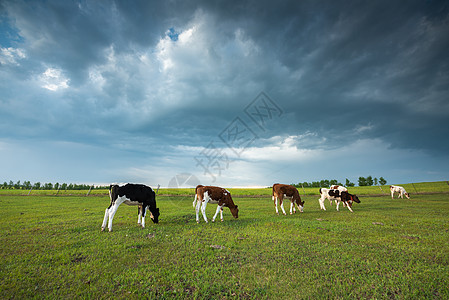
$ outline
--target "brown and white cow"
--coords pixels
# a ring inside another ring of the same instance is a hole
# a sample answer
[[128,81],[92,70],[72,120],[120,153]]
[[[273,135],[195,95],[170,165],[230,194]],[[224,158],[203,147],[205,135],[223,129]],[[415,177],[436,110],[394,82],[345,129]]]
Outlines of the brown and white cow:
[[342,201],[343,205],[347,207],[352,213],[353,211],[351,207],[353,202],[360,203],[360,201],[356,195],[351,194],[346,191],[340,191],[336,189],[331,189],[321,188],[320,191],[321,197],[319,198],[320,208],[324,210],[326,210],[324,204],[325,199],[328,199],[332,204],[332,200],[336,200],[336,208],[338,212],[339,210],[339,206]]
[[410,198],[410,197],[408,193],[406,191],[402,186],[397,186],[391,185],[390,188],[392,200],[394,197],[394,193],[398,193],[398,198],[401,197],[403,199],[404,194],[409,200]]
[[207,224],[208,220],[206,216],[206,207],[208,202],[214,204],[218,204],[216,212],[211,222],[214,222],[219,211],[220,215],[221,221],[223,221],[223,208],[227,206],[230,210],[234,218],[238,218],[238,206],[234,204],[231,195],[229,191],[223,188],[214,186],[206,186],[198,185],[196,188],[195,197],[193,203],[193,207],[196,207],[196,220],[199,224],[199,212],[201,208],[202,216]]
[[298,190],[294,186],[290,185],[275,183],[277,184],[273,184],[272,191],[272,199],[274,202],[276,214],[279,214],[277,202],[278,198],[283,214],[286,215],[283,205],[283,201],[284,197],[289,198],[291,202],[290,205],[290,214],[296,213],[295,203],[301,212],[303,212],[304,204],[305,202],[301,200]]

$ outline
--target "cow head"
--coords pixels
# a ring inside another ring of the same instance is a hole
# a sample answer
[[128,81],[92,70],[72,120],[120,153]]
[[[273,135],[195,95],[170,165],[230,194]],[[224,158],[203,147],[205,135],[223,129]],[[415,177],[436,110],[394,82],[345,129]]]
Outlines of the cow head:
[[158,218],[160,214],[159,209],[160,208],[156,208],[153,210],[150,209],[151,214],[150,216],[153,222],[157,224],[158,222]]
[[353,201],[357,203],[360,203],[361,202],[357,196],[358,195],[353,194],[355,195],[351,195],[352,202]]
[[238,207],[236,204],[233,208],[230,208],[231,214],[232,212],[233,217],[237,219],[238,217],[238,210],[239,212]]
[[409,199],[410,199],[409,193],[405,192],[404,194],[408,200]]
[[296,204],[297,204],[299,208],[301,213],[303,212],[304,206],[305,201],[302,201],[300,197],[297,201],[296,199]]

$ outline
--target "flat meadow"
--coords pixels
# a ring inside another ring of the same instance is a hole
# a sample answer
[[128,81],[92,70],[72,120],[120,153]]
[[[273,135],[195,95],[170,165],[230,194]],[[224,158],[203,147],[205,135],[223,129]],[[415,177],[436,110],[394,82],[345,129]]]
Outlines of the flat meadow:
[[[160,193],[156,200],[161,212],[159,224],[154,224],[147,217],[147,227],[143,229],[137,226],[137,207],[121,205],[113,221],[113,232],[99,232],[105,211],[109,204],[108,195],[103,192],[85,196],[86,191],[75,194],[32,193],[28,196],[17,193],[0,192],[0,233],[0,299],[19,298],[90,298],[209,299],[228,298],[270,299],[374,298],[385,299],[449,299],[449,187],[445,182],[439,186],[414,184],[418,195],[412,186],[406,188],[412,199],[394,199],[374,186],[372,192],[355,189],[362,203],[353,205],[354,214],[340,205],[340,213],[326,201],[327,212],[319,209],[317,188],[313,195],[299,190],[305,202],[304,212],[291,215],[276,215],[269,189],[251,190],[230,190],[240,210],[238,219],[233,219],[228,208],[224,212],[224,222],[196,223],[191,190]],[[216,206],[208,204],[207,215],[209,219],[213,216]]]

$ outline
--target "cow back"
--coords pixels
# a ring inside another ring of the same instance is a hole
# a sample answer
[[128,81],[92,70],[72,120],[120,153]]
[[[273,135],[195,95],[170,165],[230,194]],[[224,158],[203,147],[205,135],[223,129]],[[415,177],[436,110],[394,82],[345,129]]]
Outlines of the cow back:
[[116,194],[119,196],[125,196],[132,201],[143,203],[148,203],[149,206],[155,202],[155,193],[151,187],[141,184],[129,184],[129,183],[121,187],[116,186],[113,190],[112,194]]

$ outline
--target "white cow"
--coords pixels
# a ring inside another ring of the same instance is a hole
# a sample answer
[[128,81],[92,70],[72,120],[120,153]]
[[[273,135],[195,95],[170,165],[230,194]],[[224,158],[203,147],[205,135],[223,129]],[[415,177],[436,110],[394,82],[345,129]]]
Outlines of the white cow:
[[408,193],[406,191],[402,186],[397,186],[391,185],[390,188],[392,200],[394,197],[394,193],[398,193],[398,199],[399,197],[403,199],[404,194],[409,200],[410,198],[410,197]]

